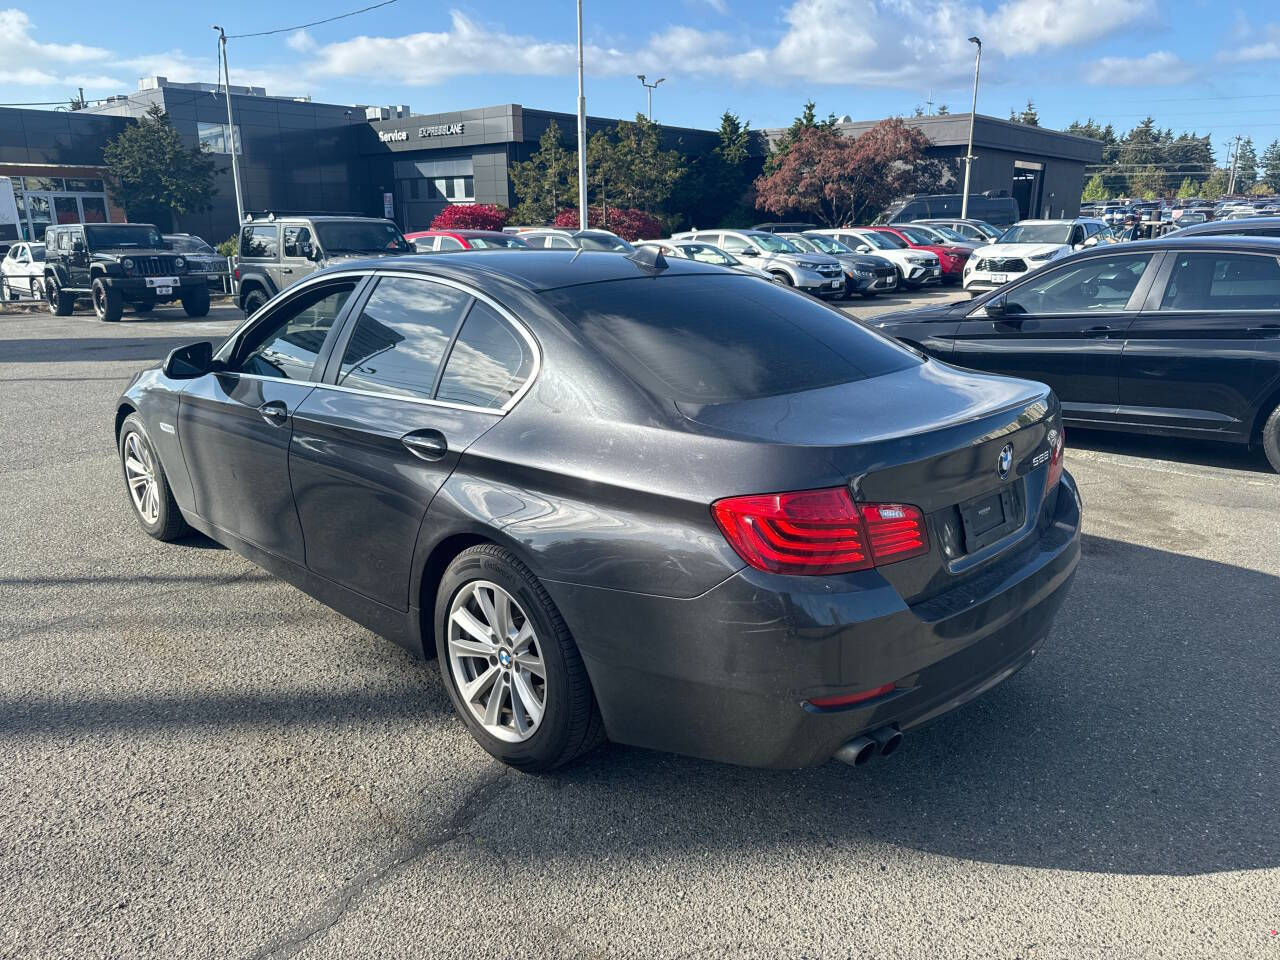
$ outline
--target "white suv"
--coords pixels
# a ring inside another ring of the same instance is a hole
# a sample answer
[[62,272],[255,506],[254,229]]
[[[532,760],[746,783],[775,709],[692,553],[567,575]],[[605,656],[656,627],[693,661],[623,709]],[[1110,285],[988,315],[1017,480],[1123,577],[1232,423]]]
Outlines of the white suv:
[[716,246],[732,256],[744,259],[750,265],[765,270],[782,282],[814,295],[825,297],[839,297],[843,295],[845,284],[843,268],[836,259],[827,255],[803,252],[782,237],[770,232],[747,229],[743,230],[697,230],[675,234],[671,240],[694,240]]
[[850,247],[857,253],[870,253],[889,260],[897,267],[903,286],[912,289],[941,283],[941,264],[937,255],[928,251],[911,247],[892,233],[850,227],[812,231],[830,236]]
[[994,289],[1071,253],[1104,242],[1113,242],[1114,238],[1103,220],[1096,218],[1076,218],[1053,220],[1022,220],[1011,227],[995,243],[979,248],[966,264],[963,275],[963,287],[967,290],[981,291]]

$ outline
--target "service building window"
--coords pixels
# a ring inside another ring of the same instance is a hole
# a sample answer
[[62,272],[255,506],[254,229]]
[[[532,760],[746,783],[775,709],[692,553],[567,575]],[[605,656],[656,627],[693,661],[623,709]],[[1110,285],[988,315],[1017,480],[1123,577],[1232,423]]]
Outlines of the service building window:
[[467,175],[455,177],[439,177],[428,180],[428,199],[437,200],[447,200],[453,202],[473,201],[475,197],[474,190],[474,176]]
[[[229,153],[227,132],[228,128],[226,124],[218,123],[198,122],[197,127],[199,143],[210,152],[225,154]],[[234,126],[234,135],[235,151],[238,155],[243,153],[239,124]]]

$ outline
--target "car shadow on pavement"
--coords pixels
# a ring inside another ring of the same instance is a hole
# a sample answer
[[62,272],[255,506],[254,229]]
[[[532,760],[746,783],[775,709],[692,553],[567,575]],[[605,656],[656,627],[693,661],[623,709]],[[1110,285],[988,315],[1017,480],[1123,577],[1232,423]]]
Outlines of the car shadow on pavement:
[[[716,856],[718,851],[748,849],[841,869],[885,861],[903,847],[944,857],[1035,868],[1178,876],[1280,865],[1280,703],[1275,690],[1276,637],[1280,635],[1280,578],[1263,572],[1087,535],[1080,570],[1049,641],[1032,665],[972,704],[908,734],[900,752],[856,769],[836,763],[801,771],[754,770],[624,747],[608,746],[551,775],[508,777],[501,803],[521,816],[481,818],[468,829],[484,836],[487,850],[522,858],[578,856],[624,864],[627,857]],[[380,729],[438,737],[442,723],[458,729],[434,663],[414,663],[389,643],[372,659],[381,666],[355,690],[218,690],[133,697],[19,693],[0,696],[0,742],[99,735],[144,736],[162,730],[253,730],[277,738],[296,725],[318,730],[373,723]]]
[[1110,453],[1192,465],[1211,466],[1226,469],[1260,473],[1275,477],[1275,473],[1260,448],[1251,449],[1242,444],[1152,436],[1068,427],[1068,446],[1103,453]]
[[957,858],[1030,867],[1132,874],[1183,875],[1280,865],[1280,700],[1276,696],[1276,638],[1280,636],[1280,577],[1098,537],[1086,537],[1080,570],[1048,644],[1030,667],[964,709],[908,733],[901,751],[857,769],[834,763],[806,771],[753,771],[632,749],[610,747],[555,775],[563,791],[583,797],[566,816],[552,814],[523,839],[526,854],[658,852],[663,848],[776,848],[821,859],[859,839],[868,844],[867,857],[893,857],[886,844]]

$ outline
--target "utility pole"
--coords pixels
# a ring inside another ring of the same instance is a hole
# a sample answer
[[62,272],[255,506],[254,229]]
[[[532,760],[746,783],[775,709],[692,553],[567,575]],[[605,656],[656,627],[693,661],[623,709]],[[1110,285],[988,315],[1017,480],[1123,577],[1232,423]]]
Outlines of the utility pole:
[[582,0],[577,0],[578,89],[577,114],[578,140],[579,205],[580,229],[587,229],[588,219],[586,160],[587,147],[586,128],[586,109],[585,104],[582,17]]
[[653,90],[665,80],[665,78],[660,78],[652,84],[646,83],[646,77],[643,73],[636,76],[647,90],[648,104],[648,119],[652,122],[652,100]]
[[970,188],[971,170],[973,155],[974,128],[976,116],[976,108],[982,44],[981,38],[972,36],[967,39],[977,46],[975,65],[974,83],[968,139],[968,146],[965,158],[965,173],[962,198],[961,218],[966,220]]
[[226,52],[227,39],[224,29],[216,25],[211,28],[218,30],[221,56],[227,117],[227,141],[230,154],[238,218],[237,225],[237,237],[244,220],[245,213],[239,172],[238,168],[237,149],[238,144],[233,121],[229,77]]
[[1239,148],[1243,138],[1241,135],[1237,135],[1233,141],[1235,145],[1232,154],[1232,161],[1227,195],[1234,195],[1235,189]]

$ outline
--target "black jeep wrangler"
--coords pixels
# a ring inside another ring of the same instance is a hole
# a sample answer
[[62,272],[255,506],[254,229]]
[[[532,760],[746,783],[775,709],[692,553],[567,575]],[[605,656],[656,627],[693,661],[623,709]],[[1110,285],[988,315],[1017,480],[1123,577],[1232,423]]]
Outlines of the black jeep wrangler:
[[204,273],[189,274],[185,257],[174,252],[157,227],[146,223],[56,225],[47,228],[44,285],[50,312],[64,316],[73,313],[77,299],[89,298],[100,321],[120,321],[126,302],[142,314],[159,304],[180,300],[188,317],[204,317],[210,310],[209,290]]

